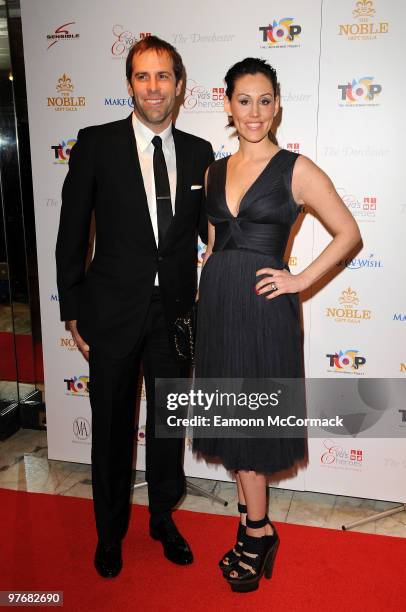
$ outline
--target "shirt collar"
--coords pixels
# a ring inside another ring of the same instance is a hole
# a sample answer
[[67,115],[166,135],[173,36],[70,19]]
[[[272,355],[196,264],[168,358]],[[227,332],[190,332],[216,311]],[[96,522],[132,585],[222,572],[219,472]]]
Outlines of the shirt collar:
[[132,118],[132,123],[136,140],[137,141],[137,145],[142,153],[146,150],[151,143],[153,137],[157,135],[161,137],[163,145],[163,147],[169,148],[173,144],[172,123],[160,133],[156,134],[151,130],[137,118],[133,111]]

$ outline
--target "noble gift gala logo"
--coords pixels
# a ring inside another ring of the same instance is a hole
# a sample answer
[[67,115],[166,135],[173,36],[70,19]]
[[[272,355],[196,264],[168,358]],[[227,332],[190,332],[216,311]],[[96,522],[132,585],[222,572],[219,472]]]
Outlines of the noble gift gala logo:
[[274,20],[272,24],[261,26],[258,28],[262,38],[262,43],[261,48],[266,48],[270,47],[274,48],[295,47],[299,47],[300,45],[297,39],[300,36],[302,29],[300,25],[294,23],[294,18],[288,17],[284,17],[278,21]]
[[358,79],[352,79],[352,81],[345,84],[338,84],[340,106],[377,106],[377,102],[376,99],[382,91],[382,85],[374,82],[374,77],[370,76],[365,76]]
[[369,309],[359,308],[360,301],[356,291],[349,287],[347,289],[343,290],[338,300],[338,306],[328,306],[325,312],[325,316],[333,320],[338,323],[356,323],[358,324],[362,321],[369,320],[372,318],[372,314]]
[[47,97],[47,104],[48,108],[52,108],[56,111],[75,111],[86,106],[86,98],[83,96],[78,96],[74,95],[74,85],[71,78],[65,73],[57,80],[56,89],[58,96]]
[[338,35],[345,37],[349,40],[370,40],[375,39],[379,36],[388,33],[389,29],[389,23],[384,21],[374,21],[376,11],[371,0],[361,0],[356,2],[352,14],[354,21],[349,23],[339,25]]

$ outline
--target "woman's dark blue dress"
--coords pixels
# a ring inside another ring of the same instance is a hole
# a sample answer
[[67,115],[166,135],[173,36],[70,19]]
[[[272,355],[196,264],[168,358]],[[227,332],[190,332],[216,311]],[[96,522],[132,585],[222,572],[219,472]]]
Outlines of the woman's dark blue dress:
[[[283,294],[271,300],[255,293],[256,271],[263,267],[286,268],[283,259],[291,228],[301,210],[293,199],[291,187],[293,167],[298,155],[281,148],[273,157],[242,198],[238,215],[234,217],[226,204],[225,187],[228,158],[222,158],[211,165],[208,175],[206,208],[209,220],[215,226],[215,242],[213,251],[203,268],[200,281],[195,360],[195,378],[303,378],[302,339],[298,294]],[[193,451],[207,459],[216,458],[229,470],[254,470],[261,473],[270,474],[292,467],[305,453],[305,440],[301,438],[198,438],[193,439]]]

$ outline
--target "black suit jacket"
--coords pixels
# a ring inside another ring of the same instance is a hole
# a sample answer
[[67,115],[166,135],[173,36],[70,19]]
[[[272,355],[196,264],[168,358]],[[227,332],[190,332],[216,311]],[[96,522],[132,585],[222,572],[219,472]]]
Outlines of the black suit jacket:
[[[97,346],[115,356],[123,356],[130,351],[140,337],[150,301],[157,270],[168,328],[175,318],[187,312],[193,305],[197,287],[197,237],[199,226],[204,241],[207,236],[207,222],[204,210],[204,173],[213,160],[212,148],[208,141],[172,128],[176,152],[177,182],[174,217],[163,242],[158,249],[155,240],[130,116],[126,119],[80,130],[77,142],[71,152],[68,172],[62,189],[62,207],[56,249],[57,279],[61,320],[78,320],[78,332],[90,345]],[[95,214],[96,234],[94,256],[86,272],[85,267],[92,210]],[[202,189],[191,190],[191,185],[202,185]]]

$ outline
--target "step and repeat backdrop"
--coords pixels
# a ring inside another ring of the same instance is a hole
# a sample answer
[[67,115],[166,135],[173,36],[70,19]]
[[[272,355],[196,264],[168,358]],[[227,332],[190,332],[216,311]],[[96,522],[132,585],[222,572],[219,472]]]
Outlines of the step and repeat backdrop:
[[[399,437],[378,438],[366,437],[368,427],[380,418],[379,410],[391,403],[387,380],[406,378],[406,287],[404,269],[406,254],[406,198],[403,187],[406,90],[404,77],[406,5],[400,0],[293,0],[257,1],[254,8],[242,0],[222,3],[210,0],[198,6],[185,0],[172,2],[75,0],[22,0],[22,12],[39,266],[46,395],[49,458],[90,463],[91,417],[88,395],[88,368],[59,319],[54,253],[60,210],[61,187],[68,169],[69,156],[80,128],[126,117],[132,110],[125,79],[125,57],[132,42],[153,33],[171,42],[181,54],[187,69],[186,89],[176,126],[211,141],[216,159],[232,154],[237,148],[237,140],[225,126],[228,120],[223,110],[224,74],[233,63],[248,56],[265,58],[277,69],[281,88],[282,113],[276,136],[281,147],[307,155],[330,175],[343,201],[360,225],[364,246],[358,254],[338,263],[334,278],[303,302],[304,346],[306,377],[376,381],[385,400],[378,410],[373,402],[337,395],[337,413],[352,411],[355,415],[346,436],[333,438],[327,430],[309,441],[309,465],[293,478],[282,480],[275,486],[406,502],[406,446],[402,435],[406,426],[406,413],[398,396],[391,407]],[[302,214],[288,255],[292,273],[300,272],[328,244],[329,234],[312,214]],[[221,468],[196,461],[187,447],[185,461],[186,475],[226,480],[230,476]],[[137,467],[144,468],[145,398],[142,394],[138,435]]]

